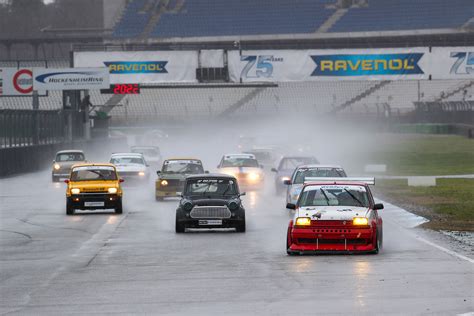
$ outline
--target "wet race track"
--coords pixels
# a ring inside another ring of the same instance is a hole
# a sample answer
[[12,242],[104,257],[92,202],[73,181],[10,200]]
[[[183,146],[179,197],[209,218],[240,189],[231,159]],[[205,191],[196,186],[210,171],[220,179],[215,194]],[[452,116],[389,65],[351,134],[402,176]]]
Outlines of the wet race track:
[[[65,216],[65,183],[50,183],[50,170],[0,180],[0,313],[37,315],[92,314],[120,313],[125,314],[185,314],[189,315],[232,314],[310,315],[321,314],[430,314],[456,315],[474,311],[474,260],[450,250],[450,245],[432,233],[411,227],[419,219],[389,204],[380,213],[384,220],[384,248],[379,255],[349,255],[287,256],[285,249],[286,229],[292,213],[285,209],[284,197],[275,195],[272,185],[272,175],[268,174],[266,189],[243,196],[248,228],[245,233],[225,232],[191,232],[177,235],[174,230],[176,198],[157,203],[154,198],[153,179],[144,187],[125,184],[124,211],[122,215],[108,213]],[[215,166],[220,156],[210,162],[205,164]]]

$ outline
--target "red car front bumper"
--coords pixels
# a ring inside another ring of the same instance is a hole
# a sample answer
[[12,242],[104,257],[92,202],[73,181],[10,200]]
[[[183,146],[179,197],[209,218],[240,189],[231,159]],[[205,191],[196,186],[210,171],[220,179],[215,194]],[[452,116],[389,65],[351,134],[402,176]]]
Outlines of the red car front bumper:
[[294,253],[323,252],[327,253],[336,252],[371,252],[376,251],[377,247],[376,234],[376,229],[370,226],[362,228],[346,227],[336,227],[310,226],[306,227],[294,226],[290,223],[287,236],[287,250],[289,254]]

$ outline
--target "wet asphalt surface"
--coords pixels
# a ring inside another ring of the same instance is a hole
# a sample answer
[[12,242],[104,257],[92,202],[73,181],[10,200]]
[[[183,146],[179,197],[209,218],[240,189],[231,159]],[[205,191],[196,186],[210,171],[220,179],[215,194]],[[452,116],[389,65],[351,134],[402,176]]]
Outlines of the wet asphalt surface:
[[51,183],[49,170],[0,180],[0,314],[40,315],[93,314],[184,314],[188,315],[253,314],[264,315],[369,314],[428,314],[455,315],[474,311],[474,263],[443,251],[424,241],[449,248],[446,244],[420,229],[410,228],[418,219],[390,205],[380,212],[384,220],[384,248],[379,255],[329,255],[288,257],[285,251],[286,225],[293,214],[284,208],[284,197],[275,195],[269,180],[266,188],[257,192],[249,192],[243,199],[246,208],[247,233],[236,233],[231,231],[174,233],[175,210],[178,200],[154,201],[153,180],[142,186],[125,185],[124,214],[101,213],[65,216],[65,183]]

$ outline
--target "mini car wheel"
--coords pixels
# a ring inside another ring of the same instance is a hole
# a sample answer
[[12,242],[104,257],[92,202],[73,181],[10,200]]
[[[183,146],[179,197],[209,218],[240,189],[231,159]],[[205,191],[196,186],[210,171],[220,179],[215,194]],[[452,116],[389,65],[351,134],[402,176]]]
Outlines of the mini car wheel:
[[178,215],[176,215],[175,230],[176,233],[184,233],[185,231],[185,224],[179,222],[179,218]]
[[59,177],[52,175],[52,182],[59,182]]
[[122,201],[121,197],[118,201],[117,199],[117,203],[115,207],[115,213],[118,214],[122,214],[123,212]]
[[299,252],[291,251],[290,249],[291,241],[290,228],[288,228],[286,241],[286,245],[287,255],[293,256],[299,254]]
[[155,200],[158,201],[163,201],[164,199],[164,198],[159,196],[155,196]]
[[377,232],[375,243],[375,249],[371,252],[374,254],[378,254],[381,248],[381,243],[380,239],[378,235],[378,234]]
[[67,199],[66,208],[66,214],[69,215],[74,215],[74,209],[71,202],[68,200]]
[[246,225],[245,218],[244,216],[243,220],[242,220],[238,223],[237,224],[235,228],[236,230],[236,232],[245,232],[246,230]]

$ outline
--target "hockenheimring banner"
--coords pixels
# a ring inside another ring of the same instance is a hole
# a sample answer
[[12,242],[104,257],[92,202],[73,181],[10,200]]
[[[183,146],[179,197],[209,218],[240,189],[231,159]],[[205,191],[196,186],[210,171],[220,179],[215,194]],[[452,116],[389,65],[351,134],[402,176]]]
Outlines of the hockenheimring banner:
[[63,68],[59,69],[47,68],[33,68],[33,89],[37,91],[68,90],[104,89],[110,87],[108,68]]
[[402,49],[351,49],[329,50],[281,50],[233,51],[228,53],[229,72],[231,80],[237,82],[287,81],[342,80],[392,80],[429,79],[430,58],[428,48],[404,48]]
[[198,51],[137,51],[135,52],[74,52],[74,67],[108,67],[110,74],[110,82],[114,84],[119,83],[133,83],[148,84],[168,82],[172,83],[179,82],[184,82],[193,83],[197,82],[196,75],[196,70],[198,67]]

